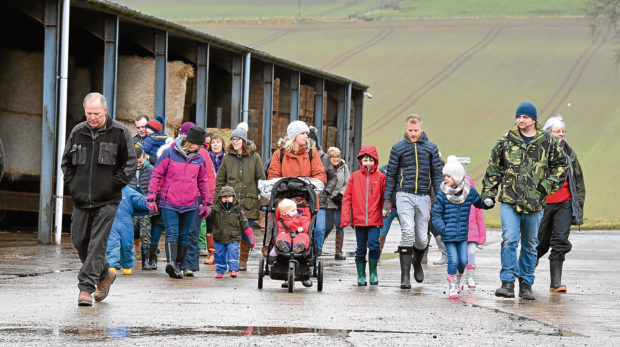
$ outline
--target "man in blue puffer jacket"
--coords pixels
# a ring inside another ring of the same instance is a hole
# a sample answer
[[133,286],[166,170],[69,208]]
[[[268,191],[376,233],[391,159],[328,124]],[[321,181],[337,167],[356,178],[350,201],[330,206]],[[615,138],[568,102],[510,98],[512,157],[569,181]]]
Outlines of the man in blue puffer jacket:
[[396,194],[396,205],[401,226],[401,240],[398,248],[401,270],[401,289],[410,289],[410,270],[412,263],[414,267],[414,278],[419,284],[423,281],[424,275],[421,263],[425,250],[428,245],[428,227],[431,205],[431,187],[438,192],[443,179],[442,172],[442,166],[437,146],[429,140],[423,130],[422,119],[417,115],[412,115],[407,117],[405,124],[406,128],[404,139],[396,143],[391,150],[387,172],[386,189],[384,197],[384,204],[383,213],[386,217],[390,211],[390,202],[392,194]]

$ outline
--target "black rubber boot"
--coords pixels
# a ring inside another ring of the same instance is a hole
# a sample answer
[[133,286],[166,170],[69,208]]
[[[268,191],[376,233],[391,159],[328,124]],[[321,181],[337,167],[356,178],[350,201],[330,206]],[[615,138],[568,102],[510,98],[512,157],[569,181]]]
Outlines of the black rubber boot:
[[158,246],[156,245],[150,245],[148,259],[151,270],[157,270],[157,255],[159,252]]
[[519,297],[525,300],[535,300],[535,298],[533,294],[532,289],[530,284],[528,284],[520,278],[519,279]]
[[187,252],[188,247],[186,246],[178,246],[177,256],[175,266],[175,272],[177,277],[175,277],[181,279],[184,277],[182,269],[182,266],[184,262]]
[[424,256],[425,250],[418,250],[417,248],[413,247],[413,255],[412,264],[414,268],[414,278],[418,283],[422,283],[424,279],[424,274],[422,266],[422,260]]
[[145,245],[141,246],[141,256],[142,270],[152,270],[149,260],[149,250],[148,246],[143,246]]
[[167,274],[168,274],[170,278],[176,278],[175,264],[177,257],[178,246],[176,241],[170,241],[165,243],[166,258],[167,262],[165,270]]
[[410,272],[412,260],[413,247],[398,247],[401,272],[401,282],[400,289],[411,289],[410,278]]
[[512,282],[502,282],[502,286],[495,291],[495,296],[500,297],[510,298],[514,298],[515,297],[514,288],[514,281]]
[[561,260],[550,260],[550,272],[551,278],[550,287],[550,291],[555,292],[559,292],[563,293],[567,291],[567,287],[563,284],[561,284],[562,273],[563,261]]

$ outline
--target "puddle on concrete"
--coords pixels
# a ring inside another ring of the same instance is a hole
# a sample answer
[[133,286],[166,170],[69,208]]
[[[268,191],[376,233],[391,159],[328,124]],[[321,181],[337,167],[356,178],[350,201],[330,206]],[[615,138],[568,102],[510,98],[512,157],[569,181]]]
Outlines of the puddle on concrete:
[[[131,338],[178,336],[206,336],[210,335],[227,336],[270,336],[304,334],[316,334],[320,336],[325,336],[339,338],[348,338],[351,333],[394,334],[427,334],[436,335],[435,333],[377,330],[359,330],[316,328],[292,327],[244,326],[220,326],[155,328],[122,326],[111,328],[84,328],[78,327],[56,328],[24,327],[0,327],[0,334],[33,335],[40,337],[51,336],[60,338],[67,337],[81,341],[121,340]],[[584,335],[574,332],[561,330],[551,334],[542,334],[538,331],[532,331],[522,330],[521,333],[529,335],[544,335],[570,337],[583,337]]]
[[269,336],[303,334],[316,334],[320,336],[326,336],[340,338],[347,338],[352,333],[372,333],[411,334],[420,334],[416,332],[365,330],[330,329],[322,328],[284,327],[249,326],[221,326],[156,328],[123,326],[111,328],[81,328],[77,327],[65,328],[14,327],[0,327],[0,334],[36,335],[40,337],[46,336],[63,337],[73,337],[81,341],[120,340],[130,338],[175,336],[192,336],[209,335],[232,336]]

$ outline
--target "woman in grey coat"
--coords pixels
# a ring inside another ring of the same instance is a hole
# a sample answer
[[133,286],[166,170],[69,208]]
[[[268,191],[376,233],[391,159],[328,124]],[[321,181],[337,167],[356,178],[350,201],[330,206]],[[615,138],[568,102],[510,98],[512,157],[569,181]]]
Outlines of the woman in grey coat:
[[326,210],[325,239],[326,239],[334,226],[336,227],[335,258],[337,260],[345,260],[346,258],[344,252],[342,251],[344,239],[344,233],[343,228],[340,227],[341,215],[341,202],[350,174],[349,168],[343,159],[341,159],[341,151],[335,147],[331,147],[327,150],[327,154],[329,157],[330,165],[332,165],[337,175],[337,183],[330,196],[327,200],[328,205]]

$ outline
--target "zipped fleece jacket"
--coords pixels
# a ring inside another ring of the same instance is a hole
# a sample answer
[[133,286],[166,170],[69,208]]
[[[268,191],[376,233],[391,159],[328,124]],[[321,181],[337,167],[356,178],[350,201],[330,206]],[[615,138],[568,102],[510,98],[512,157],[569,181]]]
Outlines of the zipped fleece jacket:
[[[240,207],[233,188],[225,185],[221,190],[213,207],[207,219],[207,223],[211,223],[213,226],[213,236],[216,243],[227,244],[241,241],[241,233],[249,227],[248,221],[244,215],[242,208]],[[234,196],[234,204],[230,209],[226,209],[221,202],[221,196]]]
[[483,180],[482,199],[490,198],[494,199],[500,189],[498,201],[508,204],[518,213],[528,214],[542,210],[546,205],[546,197],[559,189],[568,169],[567,162],[559,142],[555,137],[543,131],[540,125],[535,123],[537,132],[532,140],[527,144],[523,141],[518,127],[516,126],[499,139],[492,150],[485,176]]
[[137,166],[137,161],[131,135],[129,129],[122,124],[107,117],[105,124],[101,128],[93,130],[85,120],[74,127],[68,138],[61,162],[61,166],[64,176],[64,182],[68,184],[74,205],[79,208],[95,208],[111,203],[120,203],[122,196],[122,189],[134,176]]
[[429,141],[426,133],[422,133],[422,135],[417,142],[411,142],[405,132],[404,139],[398,142],[392,147],[389,160],[386,177],[386,188],[384,200],[389,201],[396,192],[405,192],[418,195],[431,195],[431,187],[438,191],[443,178],[442,171],[443,167],[441,163],[438,148],[433,142]]
[[[352,174],[348,182],[342,199],[341,220],[341,226],[344,227],[350,224],[353,226],[383,226],[383,219],[382,212],[386,183],[386,176],[377,170],[379,159],[377,151],[374,146],[366,145],[361,147],[360,151],[357,157],[360,169]],[[368,154],[375,159],[375,164],[367,171],[361,163],[361,157]]]
[[185,138],[185,134],[178,137],[170,148],[166,149],[158,159],[152,174],[148,194],[148,196],[155,196],[159,191],[160,195],[160,207],[171,209],[180,213],[198,209],[197,197],[199,191],[204,203],[212,204],[212,197],[209,192],[207,180],[207,168],[203,157],[198,152],[194,152],[187,155],[182,148],[181,144]]

